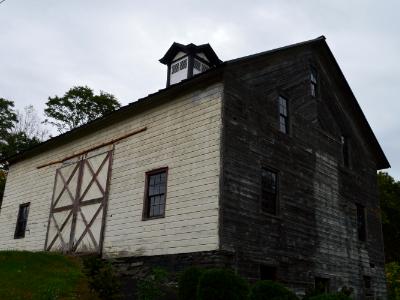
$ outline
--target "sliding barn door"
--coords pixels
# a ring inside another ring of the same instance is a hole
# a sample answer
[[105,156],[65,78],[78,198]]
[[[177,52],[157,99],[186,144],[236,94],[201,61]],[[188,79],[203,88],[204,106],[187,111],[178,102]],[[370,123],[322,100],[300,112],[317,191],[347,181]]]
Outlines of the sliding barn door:
[[88,157],[84,157],[75,162],[67,164],[56,171],[56,175],[53,193],[53,196],[48,225],[48,229],[45,249],[48,251],[54,251],[84,253],[100,253],[102,248],[104,227],[107,207],[112,158],[112,150]]

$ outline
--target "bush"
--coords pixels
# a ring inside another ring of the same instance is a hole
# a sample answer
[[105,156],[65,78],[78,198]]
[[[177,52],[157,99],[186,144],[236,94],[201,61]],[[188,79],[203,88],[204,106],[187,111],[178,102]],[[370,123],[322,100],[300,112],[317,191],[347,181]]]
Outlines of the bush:
[[154,300],[163,298],[166,294],[166,290],[168,279],[168,272],[161,268],[154,268],[148,276],[138,282],[137,290],[138,300]]
[[219,269],[211,269],[204,272],[204,273],[200,278],[198,285],[197,296],[197,300],[243,300],[248,298],[248,292],[249,290],[247,282],[241,277],[229,270]]
[[98,294],[101,299],[118,299],[120,292],[120,284],[114,271],[112,267],[111,263],[107,262],[96,256],[89,256],[83,258],[84,271],[88,277],[89,284],[92,291],[94,291]]
[[317,296],[311,297],[310,300],[350,300],[352,299],[348,296],[342,293],[335,293],[333,294],[321,294]]
[[196,299],[197,289],[200,277],[204,274],[204,270],[201,269],[196,267],[192,267],[185,270],[185,271],[180,274],[178,283],[179,291],[179,299],[182,300],[191,300]]
[[388,299],[391,300],[400,300],[400,265],[396,262],[391,262],[393,263],[386,264],[385,268],[387,280],[388,290]]
[[259,281],[254,284],[252,288],[249,296],[249,300],[296,300],[298,299],[296,295],[281,284],[271,281]]

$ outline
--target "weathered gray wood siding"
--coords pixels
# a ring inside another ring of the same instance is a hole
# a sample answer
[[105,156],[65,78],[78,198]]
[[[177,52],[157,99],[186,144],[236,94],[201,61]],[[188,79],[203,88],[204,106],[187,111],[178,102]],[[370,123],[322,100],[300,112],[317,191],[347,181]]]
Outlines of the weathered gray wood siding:
[[[315,277],[329,278],[331,290],[336,290],[344,285],[354,287],[357,298],[363,298],[363,275],[371,276],[376,295],[384,297],[385,293],[384,264],[379,206],[377,195],[375,161],[369,150],[368,144],[346,103],[350,98],[343,93],[325,59],[304,48],[300,51],[281,51],[281,54],[245,61],[226,73],[223,107],[223,165],[220,230],[221,249],[232,252],[236,259],[236,267],[242,273],[254,278],[259,277],[259,265],[277,266],[279,279],[300,293],[313,286]],[[261,167],[273,168],[279,172],[279,211],[277,216],[260,213],[261,189]],[[290,134],[283,134],[278,129],[278,95],[283,95],[289,100]],[[366,205],[368,234],[367,242],[359,242],[357,235],[355,202]],[[351,169],[343,166],[340,137],[343,133],[351,138]],[[319,86],[318,97],[314,99],[310,95],[310,64],[319,71]]]
[[[122,140],[115,145],[104,245],[105,256],[140,255],[155,255],[213,250],[218,249],[218,210],[222,84],[214,84],[173,99],[166,99],[164,103],[135,115],[130,118],[52,150],[17,163],[11,166],[7,182],[3,204],[0,214],[0,249],[43,250],[44,246],[54,181],[55,171],[60,165],[53,165],[40,169],[35,167],[48,162],[59,159],[145,126],[146,131]],[[165,218],[142,221],[142,213],[146,171],[166,166],[169,167]],[[24,239],[13,239],[19,205],[26,202],[31,202],[26,235]]]

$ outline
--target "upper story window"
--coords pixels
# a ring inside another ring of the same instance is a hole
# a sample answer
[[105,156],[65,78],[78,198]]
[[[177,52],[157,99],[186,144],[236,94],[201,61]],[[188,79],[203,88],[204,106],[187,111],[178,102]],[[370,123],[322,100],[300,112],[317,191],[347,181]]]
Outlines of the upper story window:
[[171,74],[177,73],[179,70],[179,63],[176,63],[172,65],[171,70]]
[[187,66],[187,59],[185,59],[181,61],[180,64],[180,70],[182,70],[186,68]]
[[196,59],[194,59],[194,65],[193,63],[194,69],[195,69],[199,71],[201,71],[201,64],[202,66],[201,62],[200,62]]
[[30,203],[20,204],[18,214],[16,227],[14,237],[15,239],[20,238],[24,238],[25,236],[26,227],[28,218],[29,210]]
[[350,151],[349,138],[345,136],[341,136],[342,149],[342,153],[343,165],[346,167],[350,167]]
[[144,205],[143,218],[146,219],[164,217],[165,213],[166,196],[167,180],[167,168],[164,168],[152,171],[146,173],[146,184]]
[[288,107],[288,103],[287,99],[281,96],[280,95],[278,99],[279,101],[279,130],[284,133],[289,133],[289,124]]
[[361,241],[366,241],[366,216],[365,207],[359,204],[356,204],[357,210],[357,227],[358,239]]
[[310,74],[310,90],[311,96],[316,97],[317,95],[317,76],[318,76],[317,72],[315,68],[311,67]]
[[278,189],[278,177],[277,173],[268,169],[262,168],[261,184],[262,188],[261,193],[261,211],[275,215],[277,214]]

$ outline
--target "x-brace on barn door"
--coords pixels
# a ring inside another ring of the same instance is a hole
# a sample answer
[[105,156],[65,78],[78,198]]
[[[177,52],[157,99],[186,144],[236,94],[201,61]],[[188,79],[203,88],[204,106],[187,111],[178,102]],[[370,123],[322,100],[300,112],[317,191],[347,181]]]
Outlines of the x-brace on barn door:
[[103,237],[107,206],[112,159],[112,150],[89,157],[82,157],[76,162],[68,163],[57,169],[50,212],[46,241],[45,250],[50,251],[54,251],[84,253],[100,253],[102,249]]

